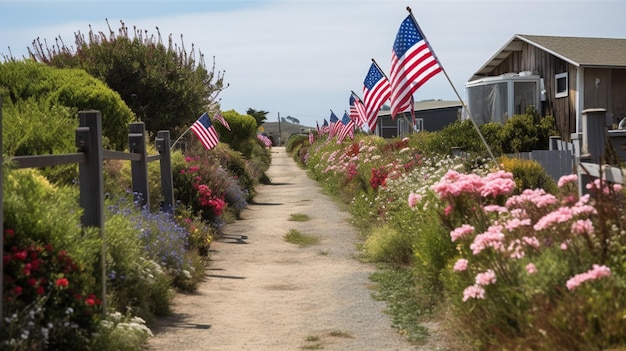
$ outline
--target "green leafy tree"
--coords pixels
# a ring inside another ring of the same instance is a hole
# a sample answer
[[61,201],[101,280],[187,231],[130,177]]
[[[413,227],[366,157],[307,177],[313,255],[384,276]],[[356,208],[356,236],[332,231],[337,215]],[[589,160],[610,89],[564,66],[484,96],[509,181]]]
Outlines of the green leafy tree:
[[258,127],[262,125],[267,119],[267,114],[269,114],[269,112],[262,110],[257,110],[250,108],[249,107],[246,113],[251,116],[256,120],[257,126]]
[[215,72],[215,59],[210,70],[206,67],[203,54],[196,58],[194,44],[188,52],[181,37],[181,45],[175,44],[171,34],[168,39],[168,44],[165,46],[157,26],[157,35],[149,35],[147,31],[135,27],[131,30],[122,22],[117,34],[109,27],[108,35],[102,32],[95,33],[91,28],[87,36],[79,32],[75,33],[75,49],[66,46],[62,39],[58,38],[52,48],[48,48],[37,39],[29,50],[30,56],[37,61],[58,67],[79,67],[103,81],[120,95],[141,121],[145,123],[147,131],[153,134],[160,130],[170,130],[175,138],[184,131],[184,128],[194,122],[203,111],[209,110],[218,105],[217,95],[228,86],[224,84],[224,72]]

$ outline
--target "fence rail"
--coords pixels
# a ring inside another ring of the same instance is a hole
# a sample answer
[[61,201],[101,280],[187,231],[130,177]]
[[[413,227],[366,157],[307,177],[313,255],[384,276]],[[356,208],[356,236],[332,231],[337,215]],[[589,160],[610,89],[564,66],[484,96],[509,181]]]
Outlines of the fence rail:
[[[73,164],[79,164],[79,202],[84,211],[80,221],[83,227],[99,227],[102,241],[101,260],[102,308],[106,311],[106,273],[105,260],[106,254],[104,226],[104,211],[103,160],[125,160],[131,162],[132,184],[132,190],[141,205],[149,204],[149,197],[147,163],[159,160],[160,165],[161,187],[163,198],[162,210],[168,212],[173,211],[174,203],[169,131],[158,131],[155,143],[159,154],[153,155],[147,155],[145,126],[143,122],[130,123],[129,128],[129,146],[130,152],[104,150],[102,146],[102,123],[100,111],[91,110],[78,112],[79,126],[76,130],[76,141],[77,153],[46,155],[17,156],[9,158],[17,168],[37,168]],[[0,172],[0,222],[4,223],[3,207],[2,175]],[[2,143],[2,100],[0,96],[0,152]],[[0,301],[3,300],[3,282],[0,282]],[[3,251],[4,234],[2,233],[0,244],[0,251]],[[0,271],[3,271],[3,263],[0,259]],[[0,316],[2,316],[2,304],[0,304]]]

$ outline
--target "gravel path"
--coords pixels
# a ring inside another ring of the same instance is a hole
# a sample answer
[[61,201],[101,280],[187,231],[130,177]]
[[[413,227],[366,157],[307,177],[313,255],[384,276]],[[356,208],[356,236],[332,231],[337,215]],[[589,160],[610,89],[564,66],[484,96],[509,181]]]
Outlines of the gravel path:
[[[243,241],[225,239],[212,243],[212,260],[207,270],[207,278],[194,294],[179,294],[175,297],[172,315],[160,321],[148,346],[150,351],[194,350],[292,350],[313,349],[338,350],[418,350],[392,328],[390,318],[384,313],[385,303],[372,300],[368,275],[375,269],[370,265],[361,263],[354,259],[358,237],[355,228],[349,223],[350,215],[339,208],[286,154],[284,148],[276,147],[272,149],[272,164],[267,173],[273,184],[261,186],[255,200],[243,214],[243,219],[226,226],[225,233],[233,235],[245,235],[249,238]],[[303,248],[285,241],[284,236],[290,229],[295,229],[305,234],[320,237],[320,244]],[[312,219],[302,222],[289,221],[290,215],[295,213],[308,214]]]

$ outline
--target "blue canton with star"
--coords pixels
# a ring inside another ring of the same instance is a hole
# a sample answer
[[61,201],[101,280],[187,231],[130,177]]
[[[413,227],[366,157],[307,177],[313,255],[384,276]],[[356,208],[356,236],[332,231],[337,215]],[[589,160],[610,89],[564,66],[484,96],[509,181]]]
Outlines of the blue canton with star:
[[415,24],[410,15],[402,22],[402,23],[397,34],[396,39],[393,46],[393,50],[397,57],[402,57],[406,51],[418,42],[424,39],[423,37],[417,28]]

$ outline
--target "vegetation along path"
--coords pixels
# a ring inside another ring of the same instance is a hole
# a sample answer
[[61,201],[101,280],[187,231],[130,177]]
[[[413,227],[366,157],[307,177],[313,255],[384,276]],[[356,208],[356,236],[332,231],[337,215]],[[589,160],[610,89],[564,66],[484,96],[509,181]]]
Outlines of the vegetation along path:
[[[390,317],[384,313],[385,303],[373,300],[369,274],[376,268],[356,260],[358,237],[356,229],[350,224],[350,215],[342,210],[327,196],[323,194],[319,185],[308,177],[285,152],[284,147],[274,147],[272,151],[272,164],[267,173],[273,184],[260,186],[255,201],[243,212],[242,219],[225,227],[225,234],[247,236],[247,240],[221,239],[212,244],[212,260],[207,269],[207,278],[194,294],[179,294],[175,297],[172,315],[159,321],[154,338],[150,339],[148,349],[153,351],[188,350],[288,350],[314,349],[335,350],[416,350],[417,346],[410,344],[392,327]],[[291,229],[320,240],[314,245],[298,245],[286,241],[285,237]],[[306,221],[293,221],[292,214],[306,214],[311,218]]]

